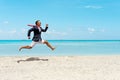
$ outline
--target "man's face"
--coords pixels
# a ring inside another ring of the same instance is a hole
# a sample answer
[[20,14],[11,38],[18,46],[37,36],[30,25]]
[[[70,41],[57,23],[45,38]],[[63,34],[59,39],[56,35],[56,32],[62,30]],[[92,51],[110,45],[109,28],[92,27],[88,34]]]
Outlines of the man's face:
[[39,26],[41,26],[41,22],[39,20],[37,23],[37,26],[41,27]]

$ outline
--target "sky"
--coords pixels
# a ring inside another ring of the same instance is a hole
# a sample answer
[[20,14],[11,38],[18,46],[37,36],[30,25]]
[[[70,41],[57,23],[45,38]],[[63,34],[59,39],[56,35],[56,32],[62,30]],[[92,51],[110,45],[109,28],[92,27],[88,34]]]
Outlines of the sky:
[[[27,34],[28,30],[32,27],[27,26],[27,24],[34,24],[36,20],[40,20],[42,23],[42,28],[45,28],[45,24],[49,23],[49,27],[47,32],[42,34],[43,39],[54,40],[70,40],[68,39],[77,40],[120,40],[120,0],[0,0],[0,40],[12,39],[13,40],[27,40]],[[30,34],[32,34],[31,37],[33,36],[33,33]]]

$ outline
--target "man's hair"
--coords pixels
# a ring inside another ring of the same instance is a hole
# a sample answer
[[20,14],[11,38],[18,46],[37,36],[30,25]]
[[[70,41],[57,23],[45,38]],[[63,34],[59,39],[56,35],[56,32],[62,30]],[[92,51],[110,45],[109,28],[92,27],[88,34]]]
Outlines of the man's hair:
[[36,26],[39,21],[40,23],[40,20],[36,20],[38,21],[35,21]]

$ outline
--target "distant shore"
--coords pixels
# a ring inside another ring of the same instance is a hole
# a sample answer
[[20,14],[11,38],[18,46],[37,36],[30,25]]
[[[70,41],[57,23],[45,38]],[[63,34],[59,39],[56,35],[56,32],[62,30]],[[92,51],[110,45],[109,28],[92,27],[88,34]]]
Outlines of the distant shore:
[[58,56],[44,56],[35,57],[27,56],[23,56],[21,57],[17,56],[15,57],[0,57],[0,79],[3,80],[119,80],[120,70],[120,56]]

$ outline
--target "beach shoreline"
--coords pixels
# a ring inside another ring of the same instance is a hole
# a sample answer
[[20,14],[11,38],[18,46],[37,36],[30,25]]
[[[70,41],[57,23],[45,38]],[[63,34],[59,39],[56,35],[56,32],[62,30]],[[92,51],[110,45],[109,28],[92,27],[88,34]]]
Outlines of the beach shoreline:
[[8,57],[10,56],[0,57],[0,80],[37,80],[119,80],[120,70],[120,56],[116,56],[113,55],[109,56],[16,56]]

